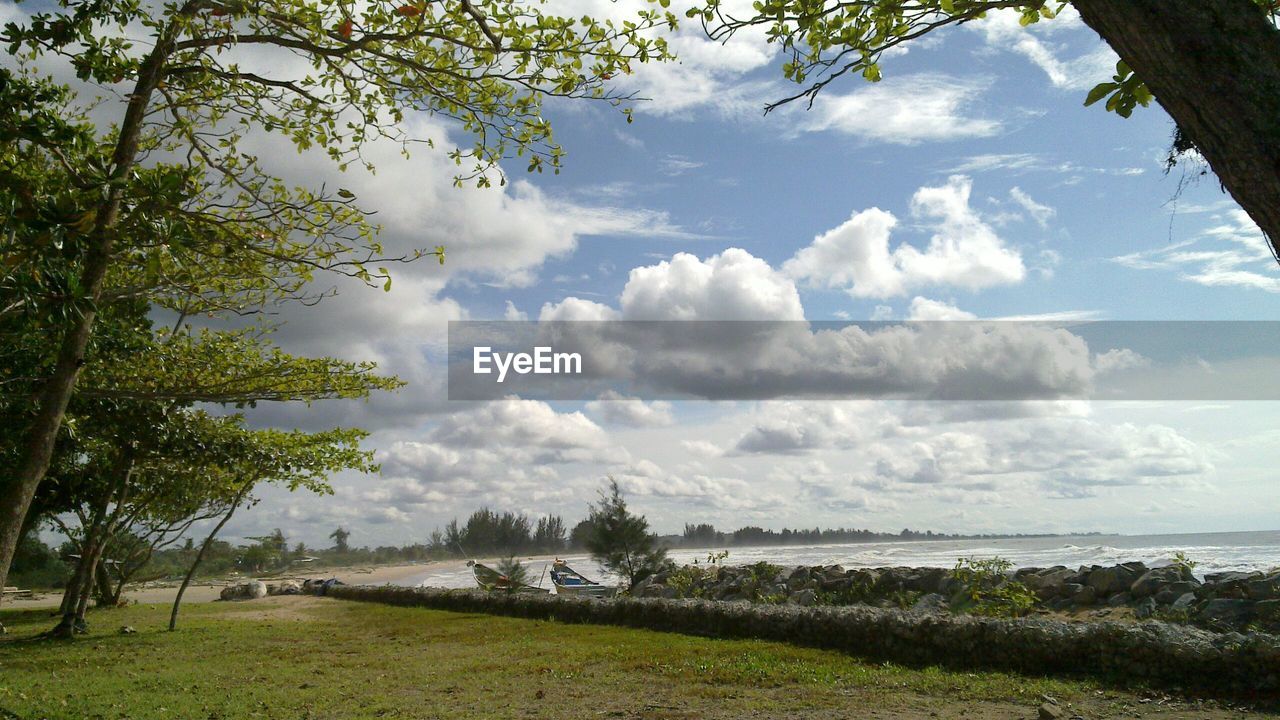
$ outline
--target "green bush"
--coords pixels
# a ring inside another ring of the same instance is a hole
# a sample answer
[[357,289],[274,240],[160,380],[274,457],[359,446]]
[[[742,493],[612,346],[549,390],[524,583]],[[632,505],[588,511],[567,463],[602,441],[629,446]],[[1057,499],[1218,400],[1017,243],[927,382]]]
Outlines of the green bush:
[[1008,572],[1012,567],[1012,562],[999,556],[986,559],[960,558],[952,572],[952,577],[962,586],[959,595],[951,601],[953,609],[989,617],[1019,617],[1027,614],[1037,602],[1037,596],[1022,583],[1009,577]]

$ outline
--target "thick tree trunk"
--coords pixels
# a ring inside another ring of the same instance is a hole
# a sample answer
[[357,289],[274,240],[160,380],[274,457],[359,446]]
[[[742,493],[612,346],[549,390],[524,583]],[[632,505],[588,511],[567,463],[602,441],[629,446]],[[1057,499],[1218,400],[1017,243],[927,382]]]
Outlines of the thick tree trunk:
[[1084,21],[1102,37],[1147,85],[1162,106],[1203,155],[1223,185],[1265,233],[1274,251],[1280,251],[1280,33],[1252,0],[1072,0]]
[[113,250],[115,229],[123,197],[123,185],[136,162],[147,106],[160,80],[166,62],[173,51],[180,25],[174,21],[163,30],[151,52],[139,68],[139,76],[129,100],[113,153],[111,183],[102,204],[98,207],[95,225],[89,239],[80,281],[86,303],[62,336],[53,373],[44,383],[36,399],[36,413],[22,440],[22,452],[16,475],[6,478],[0,491],[0,587],[4,586],[24,521],[38,487],[47,472],[63,417],[83,363]]

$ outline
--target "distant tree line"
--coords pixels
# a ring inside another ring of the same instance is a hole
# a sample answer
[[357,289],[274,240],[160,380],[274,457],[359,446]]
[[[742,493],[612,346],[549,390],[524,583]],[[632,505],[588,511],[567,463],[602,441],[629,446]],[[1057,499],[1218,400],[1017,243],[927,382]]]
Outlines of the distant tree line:
[[[1051,534],[952,534],[904,529],[897,533],[878,532],[866,529],[838,528],[789,529],[775,530],[754,526],[748,526],[729,532],[718,531],[712,524],[700,523],[696,524],[686,524],[682,535],[663,538],[672,544],[688,547],[701,547],[743,545],[788,545],[907,541],[984,539],[1023,537],[1051,537]],[[1096,535],[1100,533],[1074,533],[1078,535]]]

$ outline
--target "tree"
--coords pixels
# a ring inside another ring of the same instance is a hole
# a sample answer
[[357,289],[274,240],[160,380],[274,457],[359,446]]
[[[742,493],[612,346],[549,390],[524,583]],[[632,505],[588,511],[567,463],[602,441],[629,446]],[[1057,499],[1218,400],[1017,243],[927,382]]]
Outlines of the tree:
[[[210,482],[229,498],[225,513],[201,545],[178,590],[171,613],[169,631],[175,630],[182,597],[218,534],[242,504],[250,501],[250,493],[260,481],[283,486],[292,491],[302,488],[321,494],[332,494],[327,478],[330,473],[347,470],[375,473],[381,468],[372,461],[372,452],[359,450],[359,443],[368,434],[359,430],[341,429],[312,433],[271,429],[253,430],[241,429],[225,457],[230,458]],[[279,547],[284,547],[283,533],[278,531],[271,536],[274,543],[278,539]]]
[[607,490],[601,490],[599,500],[590,510],[591,533],[585,544],[593,559],[611,572],[625,578],[629,586],[669,564],[666,549],[657,545],[657,537],[650,533],[646,518],[629,512],[616,479],[610,477]]
[[[632,71],[631,63],[670,59],[664,41],[645,38],[646,29],[677,23],[670,13],[646,11],[624,25],[546,15],[539,5],[510,0],[408,4],[402,1],[261,3],[248,0],[185,0],[157,5],[125,0],[64,0],[56,10],[36,14],[26,23],[9,22],[0,35],[12,54],[61,56],[69,61],[80,80],[127,99],[118,122],[101,134],[66,129],[54,112],[0,124],[56,160],[83,201],[59,226],[75,240],[65,248],[76,257],[60,293],[32,296],[58,311],[53,355],[20,433],[18,461],[0,489],[0,582],[3,586],[27,510],[48,470],[60,426],[82,368],[109,274],[120,264],[145,268],[144,277],[159,279],[175,268],[202,268],[196,257],[225,270],[224,284],[191,284],[175,297],[235,309],[226,299],[246,292],[255,302],[277,295],[279,277],[298,293],[318,270],[332,270],[389,287],[389,274],[374,265],[383,252],[349,191],[292,188],[262,168],[257,157],[239,149],[248,132],[279,133],[302,150],[318,148],[344,169],[370,140],[385,138],[407,144],[424,139],[407,136],[401,121],[411,112],[452,117],[475,139],[474,146],[450,153],[465,177],[487,185],[492,164],[513,154],[528,158],[530,171],[559,166],[562,154],[541,111],[544,97],[594,98],[620,104],[625,98],[608,91],[608,79]],[[48,98],[25,86],[19,107],[44,111]],[[65,162],[68,135],[94,160],[81,165]],[[245,50],[267,54],[267,63],[246,63]],[[177,158],[169,164],[147,161],[157,157]],[[169,285],[182,287],[185,269]]]
[[538,519],[532,538],[532,545],[536,552],[558,553],[564,549],[566,541],[566,530],[562,518],[555,515],[549,515]]
[[594,526],[589,517],[578,522],[572,529],[569,534],[568,541],[568,547],[573,550],[586,550],[588,542],[594,531]]
[[328,537],[334,540],[334,551],[338,553],[345,553],[349,551],[348,540],[350,533],[341,527],[337,527]]
[[[1280,34],[1276,26],[1280,6],[1272,0],[1197,0],[1189,3],[1164,0],[1069,0],[1084,21],[1106,41],[1122,60],[1112,81],[1097,85],[1085,100],[1087,105],[1107,98],[1106,108],[1125,116],[1154,98],[1178,124],[1174,150],[1195,149],[1201,154],[1233,197],[1267,235],[1274,254],[1280,251],[1280,111]],[[766,106],[766,111],[799,99],[812,100],[827,84],[844,75],[859,74],[871,82],[880,80],[883,54],[945,27],[981,20],[989,11],[1012,8],[1021,11],[1024,26],[1054,17],[1069,3],[1044,0],[869,0],[833,4],[803,0],[762,0],[754,5],[754,15],[742,18],[729,15],[719,0],[707,0],[705,5],[688,10],[688,17],[700,17],[709,36],[721,41],[748,27],[764,28],[770,42],[781,44],[789,59],[781,68],[788,79],[805,86],[802,91]]]

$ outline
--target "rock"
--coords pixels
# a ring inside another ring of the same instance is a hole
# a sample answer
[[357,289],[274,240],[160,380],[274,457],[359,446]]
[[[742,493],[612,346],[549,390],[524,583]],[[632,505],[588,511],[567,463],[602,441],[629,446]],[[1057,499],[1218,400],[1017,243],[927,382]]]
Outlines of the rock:
[[1107,605],[1111,607],[1119,607],[1127,605],[1133,600],[1132,596],[1127,592],[1122,592],[1114,595],[1107,600]]
[[1254,615],[1260,620],[1267,622],[1280,622],[1280,599],[1257,601],[1253,607]]
[[1047,600],[1061,595],[1068,578],[1077,574],[1073,571],[1064,567],[1056,567],[1048,570],[1037,576],[1028,576],[1023,582],[1037,594],[1040,599]]
[[920,613],[940,613],[948,611],[949,607],[949,603],[943,595],[935,593],[931,593],[921,596],[913,605],[910,611]]
[[788,603],[804,606],[813,606],[816,602],[816,592],[812,589],[802,589],[790,594],[787,599]]
[[1218,573],[1206,574],[1205,579],[1206,583],[1221,585],[1229,585],[1234,583],[1245,582],[1263,574],[1259,572],[1226,571]]
[[1097,597],[1096,590],[1089,586],[1077,583],[1065,583],[1060,592],[1061,597],[1069,600],[1071,604],[1076,606],[1093,604]]
[[1258,579],[1247,581],[1245,588],[1249,598],[1258,601],[1273,600],[1280,599],[1280,573],[1273,573],[1275,574]]
[[1185,594],[1190,593],[1194,594],[1196,590],[1201,586],[1197,583],[1188,581],[1176,581],[1168,584],[1155,594],[1155,598],[1157,603],[1165,605],[1170,604],[1181,597]]
[[223,588],[219,595],[221,599],[227,601],[253,599],[264,597],[267,595],[267,588],[266,584],[260,581],[255,580],[249,582],[232,585]]
[[1179,597],[1171,604],[1171,608],[1175,610],[1190,610],[1194,605],[1197,599],[1197,598],[1194,592],[1188,592]]
[[1086,583],[1089,587],[1093,587],[1099,596],[1109,596],[1129,589],[1133,584],[1146,570],[1145,566],[1139,563],[1100,568],[1089,573]]
[[640,597],[675,598],[677,594],[675,589],[659,583],[651,583],[644,587],[640,592]]
[[1038,720],[1060,720],[1064,717],[1064,712],[1061,708],[1054,704],[1048,703],[1042,703],[1038,709]]
[[1203,621],[1234,626],[1246,624],[1252,618],[1252,603],[1242,599],[1224,598],[1215,598],[1208,601],[1199,611],[1199,616]]
[[280,583],[277,589],[277,593],[283,595],[289,595],[300,594],[302,590],[301,583],[296,580],[287,580]]
[[1157,604],[1153,597],[1147,597],[1139,602],[1134,609],[1134,616],[1138,619],[1146,619],[1151,617],[1157,609]]
[[1161,590],[1168,584],[1193,579],[1189,570],[1179,566],[1171,565],[1164,567],[1151,569],[1139,577],[1130,588],[1131,594],[1136,598],[1143,598],[1157,594]]

